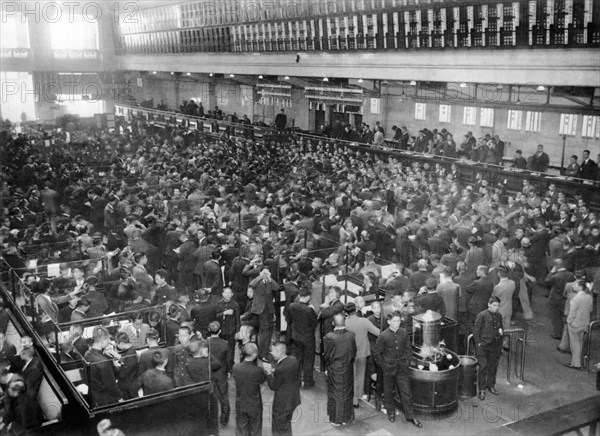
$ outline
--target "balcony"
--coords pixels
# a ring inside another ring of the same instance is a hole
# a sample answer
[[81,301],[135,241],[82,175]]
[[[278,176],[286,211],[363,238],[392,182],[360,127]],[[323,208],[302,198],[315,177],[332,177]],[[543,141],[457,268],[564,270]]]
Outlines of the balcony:
[[30,56],[30,49],[26,48],[4,48],[0,50],[0,57],[6,59],[28,59]]
[[84,49],[86,50],[77,50],[69,49],[67,50],[53,50],[53,57],[56,59],[68,59],[91,60],[95,60],[99,59],[99,50]]

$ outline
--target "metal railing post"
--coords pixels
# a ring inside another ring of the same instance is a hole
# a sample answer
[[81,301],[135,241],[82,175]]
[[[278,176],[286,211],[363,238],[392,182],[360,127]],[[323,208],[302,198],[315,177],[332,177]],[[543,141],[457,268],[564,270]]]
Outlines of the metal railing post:
[[61,362],[59,344],[59,330],[57,324],[53,322],[54,331],[55,335],[55,348],[56,360],[59,366]]
[[516,362],[515,375],[523,381],[524,381],[524,370],[526,347],[526,331],[522,328],[516,328],[512,329],[508,329],[504,331],[504,336],[508,336],[507,370],[507,381],[510,382],[513,354],[513,342],[515,342],[515,350],[517,353],[515,358]]
[[584,346],[583,361],[586,373],[589,373],[590,369],[590,365],[592,348],[592,332],[594,328],[600,324],[600,320],[595,320],[590,323],[588,327],[587,334],[587,341],[583,342]]
[[472,341],[476,352],[476,345],[473,334],[469,334],[466,340],[466,348],[465,346],[466,351],[466,355],[470,355],[470,345]]
[[91,371],[91,363],[86,361],[85,363],[86,367],[86,382],[88,386],[88,395],[89,407],[93,409],[93,395]]

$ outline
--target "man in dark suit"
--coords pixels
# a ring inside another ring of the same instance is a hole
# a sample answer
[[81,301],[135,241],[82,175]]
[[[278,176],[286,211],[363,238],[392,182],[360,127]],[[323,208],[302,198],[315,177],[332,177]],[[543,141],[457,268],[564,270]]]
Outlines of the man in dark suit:
[[216,393],[221,407],[220,420],[221,425],[227,426],[230,414],[230,406],[228,392],[228,382],[226,362],[229,360],[229,344],[224,340],[219,337],[221,329],[221,327],[218,321],[214,321],[209,324],[209,330],[210,336],[209,341],[210,355],[223,364],[217,371],[212,372],[214,384],[216,389]]
[[478,279],[474,281],[465,288],[466,299],[468,302],[467,308],[470,315],[469,324],[469,330],[472,331],[473,323],[477,314],[486,309],[490,297],[491,297],[493,290],[493,281],[492,277],[488,275],[488,267],[484,265],[480,265],[477,269],[477,275]]
[[275,313],[273,298],[273,291],[279,290],[279,286],[271,277],[270,270],[265,266],[261,271],[258,277],[251,281],[249,285],[254,291],[254,295],[250,312],[258,316],[259,325],[258,336],[259,357],[264,361],[267,361],[269,347],[271,340],[271,336],[273,320]]
[[542,144],[538,145],[536,153],[529,158],[528,161],[527,169],[538,172],[542,172],[542,173],[547,171],[550,163],[550,159],[548,154],[544,152],[544,148]]
[[118,386],[125,400],[137,397],[137,388],[138,361],[134,345],[130,344],[130,339],[127,333],[123,332],[118,332],[116,335],[115,340],[118,352],[121,356],[118,362]]
[[211,294],[219,298],[221,297],[223,289],[223,275],[219,261],[221,257],[221,252],[215,249],[211,254],[211,259],[204,263],[202,271],[202,279],[203,287],[211,289]]
[[307,289],[300,290],[299,300],[291,304],[286,317],[291,334],[290,338],[292,343],[292,354],[296,357],[303,375],[303,389],[309,389],[315,385],[313,376],[315,355],[315,332],[317,325],[317,315],[314,308],[309,305],[311,297],[311,291]]
[[318,317],[323,320],[323,334],[326,335],[334,330],[333,322],[333,318],[335,314],[343,312],[344,304],[340,300],[341,292],[341,288],[337,286],[332,286],[327,295],[323,304],[321,304],[321,310]]
[[549,301],[551,321],[553,330],[551,337],[558,340],[561,339],[564,327],[564,317],[565,305],[567,300],[564,293],[565,285],[569,282],[573,282],[575,278],[572,272],[566,270],[563,259],[557,258],[554,262],[554,266],[547,277],[544,283],[550,290]]
[[266,376],[262,369],[256,366],[255,361],[258,355],[258,349],[255,343],[249,342],[243,346],[244,360],[234,365],[232,375],[235,382],[236,390],[236,435],[243,436],[260,436],[262,433],[262,407],[261,384],[265,382]]
[[275,393],[273,402],[272,419],[272,432],[274,436],[285,435],[292,435],[291,421],[295,409],[301,403],[299,390],[300,384],[298,361],[294,356],[287,356],[287,351],[285,343],[281,342],[275,342],[271,348],[271,355],[276,363],[274,367],[267,363],[263,367],[267,375],[267,381],[269,386]]
[[240,250],[240,255],[233,260],[231,268],[229,272],[229,277],[225,279],[229,281],[233,291],[235,300],[239,305],[241,311],[243,312],[245,309],[247,301],[247,290],[249,281],[249,277],[242,274],[245,268],[249,263],[249,250],[245,245]]
[[74,348],[78,351],[82,358],[88,350],[89,346],[88,342],[83,336],[83,327],[80,325],[72,325],[69,331],[70,339]]
[[207,338],[209,329],[208,328],[210,323],[217,320],[217,316],[218,308],[216,303],[214,303],[209,299],[210,295],[208,289],[201,289],[198,292],[199,303],[191,309],[191,317],[194,322],[194,328],[195,332],[200,332],[203,338]]
[[233,300],[233,292],[231,288],[227,287],[223,289],[222,299],[217,304],[217,316],[221,326],[220,337],[228,342],[228,348],[227,361],[222,363],[226,366],[227,372],[231,373],[234,361],[235,345],[235,335],[240,331],[240,307],[237,302]]
[[181,234],[179,238],[182,243],[176,250],[178,261],[178,267],[179,275],[178,286],[188,291],[192,290],[195,284],[194,272],[195,264],[194,252],[196,247],[193,241],[189,239],[189,235],[185,232]]
[[95,407],[107,405],[122,401],[123,395],[117,385],[113,368],[113,361],[103,353],[110,343],[110,336],[108,330],[102,327],[95,327],[93,334],[94,343],[91,348],[86,352],[84,357],[86,361],[91,363],[90,379],[88,383],[91,393],[93,406]]
[[569,164],[565,170],[565,175],[568,177],[574,177],[579,178],[580,176],[581,169],[579,164],[577,163],[577,159],[578,159],[577,155],[572,155],[570,159],[570,163]]
[[153,364],[154,352],[160,349],[159,343],[160,337],[158,331],[154,329],[150,329],[146,335],[146,340],[148,347],[148,349],[144,351],[139,355],[138,370],[138,376],[140,376],[145,372],[150,369],[156,366]]
[[89,220],[93,225],[95,230],[103,231],[104,227],[104,209],[107,203],[107,201],[104,197],[100,197],[100,194],[102,194],[102,190],[99,188],[93,188],[88,191],[88,200],[89,200],[86,204],[90,209],[89,216]]
[[590,150],[584,150],[583,155],[583,161],[580,167],[580,178],[588,180],[595,180],[597,173],[597,163],[590,159]]
[[21,375],[25,382],[27,389],[25,395],[31,400],[37,401],[37,397],[41,383],[43,379],[43,366],[33,347],[27,347],[20,351],[21,358],[23,359],[25,363],[23,368],[21,371]]
[[213,252],[216,248],[214,245],[208,243],[208,242],[203,231],[199,229],[198,234],[199,246],[193,253],[193,257],[195,261],[194,272],[197,287],[201,286],[205,286],[203,282],[204,274],[204,269],[205,263],[211,259]]
[[168,350],[164,349],[153,349],[150,354],[151,360],[150,361],[153,367],[144,371],[140,376],[138,380],[138,384],[143,390],[144,395],[148,395],[166,391],[175,388],[175,382],[166,373],[165,368],[168,362]]
[[500,304],[500,300],[496,297],[491,297],[488,301],[488,308],[483,310],[476,316],[473,333],[477,349],[476,355],[479,362],[480,372],[478,379],[479,391],[479,398],[484,401],[486,389],[495,396],[499,393],[495,390],[496,374],[501,351],[503,334],[502,325],[502,318],[498,311]]
[[376,362],[383,370],[384,399],[389,421],[395,422],[395,413],[394,390],[398,391],[402,404],[403,411],[407,420],[417,427],[422,427],[421,422],[414,417],[409,376],[409,366],[412,355],[412,348],[408,334],[405,329],[400,327],[401,321],[401,316],[399,312],[393,312],[387,316],[389,328],[382,332],[375,343],[374,358]]
[[287,117],[283,108],[280,112],[276,117],[275,120],[275,125],[278,130],[284,130],[286,126],[287,122]]

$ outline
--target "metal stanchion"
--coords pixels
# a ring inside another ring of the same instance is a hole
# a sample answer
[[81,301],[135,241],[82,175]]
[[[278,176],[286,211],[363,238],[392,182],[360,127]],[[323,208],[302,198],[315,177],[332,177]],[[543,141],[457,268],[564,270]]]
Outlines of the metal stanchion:
[[86,361],[85,360],[86,374],[86,383],[88,386],[88,403],[91,409],[92,407],[93,409],[93,395],[91,371],[91,363]]
[[592,346],[592,332],[595,327],[600,325],[600,320],[596,320],[589,323],[588,329],[586,333],[587,337],[587,340],[584,339],[583,344],[584,342],[584,348],[585,352],[583,354],[583,363],[586,373],[590,373],[590,366]]
[[467,337],[466,342],[466,355],[470,355],[470,346],[471,342],[473,343],[475,351],[476,351],[476,345],[475,341],[474,336],[475,335],[471,334]]
[[515,328],[513,329],[508,329],[504,331],[504,335],[508,337],[507,369],[507,381],[510,382],[510,377],[512,362],[512,347],[513,339],[516,338],[516,357],[518,365],[515,368],[515,372],[517,377],[524,381],[524,368],[525,362],[526,340],[527,337],[525,329],[521,328]]
[[55,346],[56,360],[59,366],[61,362],[59,344],[59,329],[56,323],[53,322],[54,331],[55,335]]

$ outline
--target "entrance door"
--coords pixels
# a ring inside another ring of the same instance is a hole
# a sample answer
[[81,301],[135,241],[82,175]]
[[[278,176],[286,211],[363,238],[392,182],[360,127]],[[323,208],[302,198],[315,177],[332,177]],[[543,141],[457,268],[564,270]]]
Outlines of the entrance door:
[[318,132],[321,126],[326,124],[325,123],[325,111],[323,110],[315,110],[315,124],[314,129],[317,133]]
[[348,124],[349,124],[349,114],[347,113],[339,112],[335,112],[332,110],[330,114],[330,118],[332,126],[337,124],[337,122],[344,126]]

